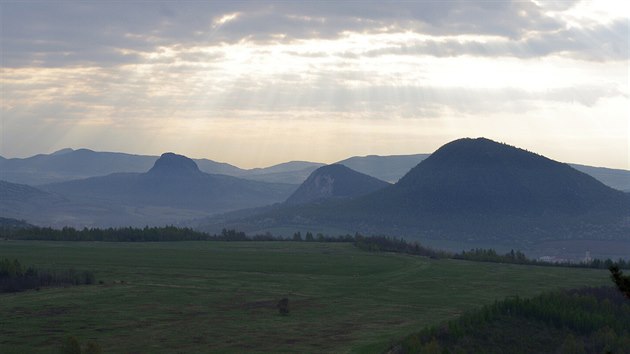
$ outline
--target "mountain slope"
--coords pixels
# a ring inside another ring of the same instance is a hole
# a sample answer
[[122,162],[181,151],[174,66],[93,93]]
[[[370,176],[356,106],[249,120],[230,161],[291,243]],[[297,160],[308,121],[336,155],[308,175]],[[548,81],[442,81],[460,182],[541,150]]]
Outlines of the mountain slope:
[[0,163],[0,177],[8,181],[36,185],[109,174],[116,172],[135,172],[146,171],[155,161],[155,157],[106,152],[97,152],[86,149],[73,150],[68,148],[48,155],[42,154],[23,159],[17,158],[8,159]]
[[[86,149],[75,150],[66,148],[47,155],[42,154],[26,158],[16,158],[6,159],[0,155],[0,179],[15,183],[38,185],[106,175],[114,173],[129,172],[139,173],[149,170],[159,156],[134,155],[125,153],[99,152]],[[315,170],[325,164],[302,161],[293,161],[262,168],[244,169],[228,164],[205,159],[194,159],[200,170],[207,173],[228,175],[258,181],[276,183],[301,184]],[[356,156],[337,162],[357,171],[388,182],[395,183],[411,169],[428,156],[428,154],[415,154],[417,155],[365,156]],[[594,177],[609,186],[630,193],[630,171],[572,164],[571,166]]]
[[447,240],[518,242],[523,243],[554,239],[630,239],[630,198],[623,193],[606,186],[593,178],[566,165],[521,149],[481,138],[457,140],[445,145],[415,167],[397,183],[367,195],[344,201],[332,200],[324,203],[278,208],[259,215],[233,220],[233,224],[243,230],[314,228],[340,230],[347,232],[382,233],[400,236]]
[[295,189],[295,185],[267,183],[245,180],[230,176],[207,174],[201,171],[193,160],[183,156],[170,153],[165,153],[155,162],[150,170],[144,173],[117,173],[104,176],[43,185],[38,188],[2,181],[0,183],[0,217],[23,219],[33,224],[54,226],[99,227],[134,226],[180,224],[185,221],[217,213],[246,208],[258,207],[284,201]]
[[248,175],[272,174],[299,171],[311,168],[315,169],[325,165],[321,163],[310,162],[306,161],[291,161],[287,162],[278,164],[263,168],[254,168],[246,171]]
[[67,199],[55,194],[51,193],[26,185],[12,183],[0,180],[0,217],[22,220],[26,220],[30,222],[38,222],[42,221],[42,216],[54,210],[61,214],[70,202]]
[[[0,159],[0,179],[15,183],[22,183],[32,185],[38,185],[99,176],[122,172],[142,173],[150,169],[158,158],[157,156],[135,155],[123,153],[107,152],[98,152],[87,149],[63,149],[51,154],[41,154],[26,158]],[[205,159],[196,160],[203,171],[210,173],[233,174],[240,174],[242,170],[234,166]]]
[[569,164],[574,168],[582,172],[590,175],[605,184],[613,188],[630,193],[630,171],[626,170],[605,168],[601,167],[595,167],[576,164]]
[[530,241],[548,239],[602,239],[607,238],[630,239],[630,198],[623,193],[606,186],[593,178],[566,165],[521,149],[481,138],[477,139],[462,139],[446,144],[404,176],[396,185],[357,200],[345,207],[350,218],[356,221],[359,214],[373,215],[365,229],[379,231],[392,228],[429,238],[468,240]]
[[[111,152],[99,152],[86,149],[74,149],[66,148],[50,154],[41,154],[26,158],[16,158],[6,159],[0,156],[0,179],[15,183],[21,183],[31,185],[39,185],[103,176],[115,173],[141,173],[147,171],[158,160],[158,156],[139,155]],[[207,159],[193,159],[201,171],[211,174],[219,174],[232,176],[264,182],[278,183],[299,184],[305,180],[311,172],[324,164],[301,161],[294,161],[275,165],[264,168],[242,169],[232,165]]]
[[[524,150],[497,143],[487,139],[461,139],[445,145],[413,169],[399,181],[382,203],[393,205],[403,205],[419,210],[434,212],[461,212],[530,215],[541,215],[547,213],[574,214],[590,212],[614,212],[626,202],[626,198],[620,193],[608,187],[585,174],[577,171],[566,164],[560,163]],[[404,201],[398,198],[405,195]]]
[[248,170],[245,170],[235,176],[251,180],[275,183],[286,183],[298,185],[305,181],[308,176],[316,169],[324,165],[325,164],[302,161],[290,161],[292,162],[283,163],[263,168],[256,168]]
[[372,155],[360,157],[356,156],[337,162],[337,164],[342,164],[354,170],[387,182],[395,183],[411,169],[423,160],[427,158],[430,154],[416,154],[414,155],[396,155],[384,156]]
[[307,203],[332,198],[344,198],[355,197],[367,194],[386,187],[388,183],[375,178],[355,171],[343,165],[336,164],[321,167],[314,171],[307,179],[286,201],[287,204],[294,205]]
[[118,173],[105,176],[45,185],[42,189],[75,199],[96,201],[101,200],[135,206],[153,206],[174,207],[212,212],[221,212],[243,208],[260,206],[282,201],[295,189],[293,185],[265,183],[245,180],[229,176],[208,174],[201,172],[193,160],[183,156],[170,153],[166,153],[159,158],[147,173]]
[[43,191],[34,187],[22,184],[18,184],[12,183],[6,181],[0,180],[0,198],[3,202],[12,201],[25,201],[42,199],[50,199],[54,197],[49,194]]

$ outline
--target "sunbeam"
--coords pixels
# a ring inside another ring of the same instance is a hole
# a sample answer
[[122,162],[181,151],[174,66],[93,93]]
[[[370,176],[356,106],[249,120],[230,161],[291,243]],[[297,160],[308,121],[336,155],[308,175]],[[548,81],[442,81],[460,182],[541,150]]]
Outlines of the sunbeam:
[[[583,1],[576,4],[544,2],[518,2],[504,8],[486,8],[472,1],[469,10],[486,12],[485,22],[463,16],[447,3],[397,3],[403,11],[390,14],[376,4],[364,18],[338,15],[324,7],[316,17],[302,9],[275,3],[271,7],[220,6],[195,13],[193,5],[183,11],[172,10],[178,21],[164,20],[159,12],[142,14],[157,21],[140,21],[135,28],[125,21],[116,31],[101,33],[92,42],[78,34],[96,31],[96,24],[73,18],[66,23],[52,17],[44,18],[37,29],[24,26],[45,8],[19,3],[2,4],[4,62],[2,69],[3,156],[22,156],[74,146],[156,154],[169,150],[226,161],[245,167],[263,166],[282,160],[312,160],[327,162],[353,154],[425,153],[449,139],[462,136],[489,135],[501,140],[516,139],[562,160],[629,168],[627,119],[630,96],[628,85],[628,5],[612,1]],[[81,8],[86,19],[124,7],[104,4]],[[585,137],[604,154],[588,154],[582,151],[579,137]],[[438,23],[421,12],[430,10],[451,22]],[[393,132],[409,134],[413,139],[391,139]],[[132,2],[127,13],[133,18],[141,14]],[[54,3],[49,11],[60,11],[70,4]],[[73,35],[65,31],[70,24],[77,28]],[[515,25],[503,21],[511,17]]]

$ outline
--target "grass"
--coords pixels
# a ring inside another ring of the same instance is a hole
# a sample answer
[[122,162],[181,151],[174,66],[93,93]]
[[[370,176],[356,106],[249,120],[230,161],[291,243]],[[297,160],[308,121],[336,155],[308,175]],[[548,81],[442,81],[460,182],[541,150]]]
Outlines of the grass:
[[[451,260],[434,260],[406,255],[363,252],[349,244],[276,242],[222,243],[218,242],[123,243],[17,241],[0,241],[0,257],[17,258],[23,264],[46,268],[90,270],[105,284],[40,290],[0,295],[0,352],[54,353],[66,335],[74,335],[83,343],[91,339],[96,340],[106,353],[221,352],[381,352],[391,343],[423,328],[456,317],[461,313],[509,296],[529,297],[548,290],[609,283],[608,271],[601,270],[491,264]],[[289,297],[290,316],[280,316],[275,305],[283,297]]]

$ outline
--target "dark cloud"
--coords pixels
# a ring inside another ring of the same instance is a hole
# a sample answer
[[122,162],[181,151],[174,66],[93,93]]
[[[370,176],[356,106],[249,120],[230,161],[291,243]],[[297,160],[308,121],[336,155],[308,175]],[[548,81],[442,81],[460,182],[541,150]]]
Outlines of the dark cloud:
[[[142,53],[154,52],[159,46],[174,46],[214,45],[222,43],[234,43],[245,40],[264,42],[290,41],[295,39],[334,38],[347,31],[367,33],[410,31],[438,36],[465,34],[494,35],[522,42],[525,35],[532,32],[555,33],[563,30],[565,24],[545,15],[544,9],[529,1],[472,1],[468,0],[403,2],[383,0],[379,1],[227,1],[205,2],[119,2],[115,1],[73,2],[11,2],[1,4],[2,29],[0,45],[3,51],[3,66],[53,66],[94,64],[100,66],[114,65],[139,61]],[[216,22],[223,16],[235,13],[240,15],[222,24]],[[544,42],[530,45],[544,46]]]
[[630,29],[627,20],[619,20],[609,24],[603,24],[590,28],[583,29],[577,28],[570,28],[547,32],[532,33],[529,37],[518,40],[496,41],[463,41],[454,39],[440,40],[427,40],[415,44],[394,46],[367,51],[354,56],[364,55],[372,57],[386,55],[428,55],[440,57],[449,57],[465,55],[496,57],[510,57],[527,58],[538,57],[561,53],[568,56],[580,59],[597,61],[616,60],[625,60],[629,59],[628,36]]

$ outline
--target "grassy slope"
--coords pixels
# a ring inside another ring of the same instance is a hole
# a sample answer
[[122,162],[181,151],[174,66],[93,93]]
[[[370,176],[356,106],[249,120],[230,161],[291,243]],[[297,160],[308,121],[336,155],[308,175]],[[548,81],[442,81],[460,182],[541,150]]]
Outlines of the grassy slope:
[[[18,258],[23,264],[94,271],[98,280],[105,280],[105,285],[85,286],[0,295],[0,352],[53,352],[62,337],[69,334],[76,336],[83,342],[94,338],[108,352],[119,352],[290,351],[294,352],[383,350],[388,344],[422,328],[455,317],[463,311],[512,295],[532,296],[542,291],[563,287],[608,284],[608,273],[602,270],[552,268],[427,259],[403,255],[366,253],[346,244],[290,243],[215,243],[192,242],[168,243],[89,243],[0,241],[0,256]],[[275,304],[283,296],[289,296],[291,313],[288,317],[278,316]]]

